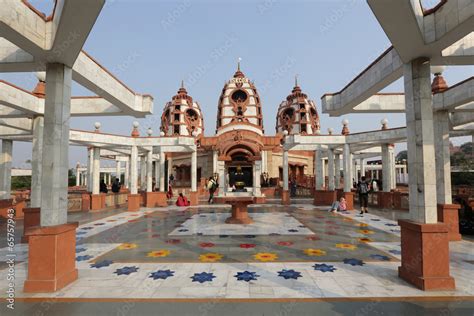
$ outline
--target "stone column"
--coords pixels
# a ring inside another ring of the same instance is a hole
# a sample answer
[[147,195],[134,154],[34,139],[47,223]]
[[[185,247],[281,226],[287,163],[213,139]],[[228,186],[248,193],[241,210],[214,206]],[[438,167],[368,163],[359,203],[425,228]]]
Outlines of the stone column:
[[153,170],[153,153],[151,147],[150,149],[147,153],[146,168],[146,192],[152,192]]
[[80,165],[78,165],[80,164],[76,165],[76,184],[74,185],[79,186],[80,186],[80,169],[79,171]]
[[92,182],[92,195],[96,195],[100,193],[100,148],[96,147],[97,148],[93,148],[93,155]]
[[87,166],[88,188],[88,192],[92,192],[93,184],[93,149],[92,147],[88,147],[88,161]]
[[317,149],[314,154],[315,156],[315,160],[314,158],[315,164],[315,176],[316,174],[315,181],[315,189],[318,190],[323,190],[324,182],[324,168],[322,156],[322,151],[321,149]]
[[434,113],[434,133],[435,137],[434,142],[435,149],[436,177],[437,201],[438,221],[447,224],[449,231],[449,241],[457,241],[462,239],[459,233],[459,221],[458,210],[460,206],[452,203],[451,180],[450,149],[449,151],[449,115],[447,111],[439,111]]
[[402,264],[399,268],[399,276],[408,282],[424,290],[447,290],[455,288],[455,281],[449,274],[449,253],[448,228],[446,224],[438,222],[434,135],[432,97],[430,71],[430,60],[426,58],[418,58],[404,65],[404,79],[406,112],[408,164],[410,169],[409,186],[409,200],[411,221],[407,220],[399,220],[401,231]]
[[146,190],[146,172],[147,164],[145,156],[141,156],[140,159],[140,190]]
[[44,114],[42,174],[47,176],[41,177],[41,200],[40,225],[33,228],[26,233],[29,240],[28,275],[23,288],[24,292],[54,292],[76,280],[78,275],[75,257],[76,238],[75,234],[78,223],[67,224],[68,194],[69,145],[70,103],[72,76],[72,69],[62,64],[51,64],[46,64],[46,88]]
[[381,146],[382,148],[382,181],[383,185],[382,187],[382,191],[386,192],[390,192],[392,187],[392,175],[393,175],[391,170],[392,166],[390,156],[390,145],[386,144],[385,144]]
[[333,149],[329,149],[328,152],[328,190],[330,191],[334,191],[335,189],[335,179],[334,172],[335,174],[334,157],[334,151]]
[[155,161],[154,163],[155,167],[155,190],[158,191],[160,178],[160,168],[159,161]]
[[351,192],[352,184],[352,155],[350,151],[350,147],[349,144],[344,144],[343,157],[343,163],[344,185],[344,191],[343,196],[345,197],[347,204],[347,210],[352,210],[353,208],[353,193]]
[[359,161],[360,169],[360,173],[361,177],[364,176],[365,176],[365,166],[364,162],[365,162],[363,158],[360,158]]
[[[356,162],[357,160],[352,158],[352,177],[354,181],[358,182],[359,177],[358,176],[358,167]],[[351,178],[351,183],[353,182]]]
[[131,158],[127,157],[128,159],[129,160],[125,161],[125,166],[124,183],[125,187],[128,188],[130,187],[130,159]]
[[121,161],[117,160],[116,161],[116,177],[121,183]]
[[30,206],[32,208],[39,208],[41,205],[41,183],[42,169],[43,143],[44,121],[44,117],[36,117],[33,121],[33,129],[32,152],[32,158],[31,162],[32,172],[31,183]]
[[138,150],[137,146],[131,146],[130,167],[130,193],[128,196],[128,211],[138,211],[140,207],[140,202],[141,196],[138,192],[138,174],[137,176],[138,168]]
[[254,171],[253,176],[253,195],[257,197],[260,197],[261,195],[261,183],[262,165],[262,161],[256,161],[254,162],[253,171]]
[[226,194],[226,186],[225,167],[225,161],[217,161],[217,169],[219,185],[218,194],[220,196],[225,196]]
[[213,152],[213,173],[217,173],[218,156],[218,152],[219,151],[215,150]]
[[2,141],[2,150],[0,158],[0,199],[10,199],[11,193],[11,177],[12,161],[12,157],[13,141],[4,139]]
[[190,201],[191,205],[198,205],[199,197],[198,199],[197,184],[197,151],[196,149],[192,151],[191,156],[191,184]]
[[341,163],[340,154],[335,154],[335,164],[334,162],[335,168],[335,188],[338,189],[340,188],[340,184],[341,176],[340,177]]
[[289,167],[288,154],[288,150],[284,149],[283,154],[282,165],[283,163],[283,183],[282,200],[282,204],[286,205],[290,204],[289,185]]
[[160,173],[159,171],[160,176],[159,181],[159,188],[160,192],[166,192],[165,187],[165,153],[161,151],[160,152],[159,162],[160,168]]

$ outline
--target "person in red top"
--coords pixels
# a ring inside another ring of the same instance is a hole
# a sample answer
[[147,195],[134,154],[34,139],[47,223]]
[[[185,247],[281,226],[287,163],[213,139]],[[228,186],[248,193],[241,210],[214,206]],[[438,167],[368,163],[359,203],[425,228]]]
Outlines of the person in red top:
[[180,192],[177,200],[176,203],[177,206],[189,206],[190,204],[190,203],[186,197],[181,193]]

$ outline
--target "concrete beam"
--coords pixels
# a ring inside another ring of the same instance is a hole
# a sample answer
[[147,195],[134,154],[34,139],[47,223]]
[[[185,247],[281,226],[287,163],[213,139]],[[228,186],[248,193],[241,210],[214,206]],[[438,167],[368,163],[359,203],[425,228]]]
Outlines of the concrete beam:
[[433,94],[433,107],[435,111],[439,111],[444,110],[452,111],[457,110],[457,106],[458,107],[464,106],[464,111],[468,111],[472,110],[472,102],[474,102],[474,77],[471,77],[461,82],[460,82],[446,90],[441,93]]
[[381,93],[372,96],[358,105],[354,108],[353,113],[405,113],[405,98],[404,93]]
[[350,134],[346,136],[346,141],[348,144],[369,143],[373,145],[377,144],[390,143],[398,142],[402,140],[406,140],[407,135],[405,126],[401,128],[396,128],[383,130],[379,130],[367,132]]
[[0,118],[0,125],[9,127],[28,132],[32,132],[32,120],[27,118]]
[[333,94],[326,94],[322,96],[322,112],[334,116],[338,116],[352,112],[355,107],[398,79],[403,75],[402,66],[402,62],[396,50],[392,46],[378,58],[353,80],[340,91]]

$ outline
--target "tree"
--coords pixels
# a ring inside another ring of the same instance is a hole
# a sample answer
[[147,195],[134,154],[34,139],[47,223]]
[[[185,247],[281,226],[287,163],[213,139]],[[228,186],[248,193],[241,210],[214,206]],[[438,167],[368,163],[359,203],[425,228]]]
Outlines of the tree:
[[407,154],[407,150],[403,150],[398,153],[396,157],[396,161],[401,161],[406,160],[408,159]]

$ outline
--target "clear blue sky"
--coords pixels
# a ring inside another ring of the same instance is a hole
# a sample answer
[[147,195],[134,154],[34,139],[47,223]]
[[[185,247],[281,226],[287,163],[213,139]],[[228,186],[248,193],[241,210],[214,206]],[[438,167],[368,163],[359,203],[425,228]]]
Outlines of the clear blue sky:
[[[281,101],[292,91],[295,73],[299,75],[299,85],[317,103],[323,132],[329,127],[340,130],[342,117],[333,118],[321,113],[320,97],[325,93],[338,91],[385,50],[390,44],[367,4],[365,0],[334,0],[320,1],[274,0],[207,1],[201,0],[157,1],[147,0],[109,0],[100,15],[85,45],[85,50],[137,92],[153,94],[154,98],[154,115],[139,120],[143,131],[150,126],[158,134],[162,107],[176,92],[183,78],[189,94],[200,103],[204,115],[206,136],[214,134],[218,99],[225,80],[229,79],[235,71],[237,58],[242,57],[242,70],[250,79],[254,80],[261,96],[266,134],[274,135],[276,110]],[[102,131],[110,133],[129,134],[134,118],[130,117],[72,118],[71,128],[92,130],[95,120],[102,123]],[[382,114],[366,115],[348,115],[350,130],[354,132],[380,128]],[[37,82],[33,73],[17,74],[0,74],[2,78],[31,90]],[[444,74],[449,85],[473,75],[474,69],[470,67],[449,67]],[[22,166],[31,156],[31,144],[14,143],[14,166]],[[86,148],[71,148],[70,155],[71,166],[77,162],[86,163]],[[391,127],[406,125],[404,115],[387,115]],[[46,13],[50,6],[47,0],[31,1]],[[73,88],[73,95],[85,95],[91,93],[76,84]],[[398,81],[384,91],[402,92],[402,82]]]

